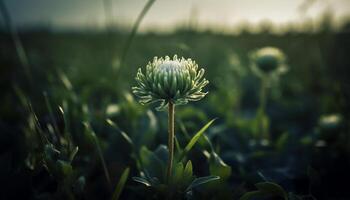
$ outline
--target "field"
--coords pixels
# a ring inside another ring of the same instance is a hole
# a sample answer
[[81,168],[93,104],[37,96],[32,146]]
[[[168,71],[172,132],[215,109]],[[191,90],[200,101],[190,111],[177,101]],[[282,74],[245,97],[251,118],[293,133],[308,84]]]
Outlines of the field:
[[[1,83],[0,109],[1,149],[0,161],[1,185],[0,199],[119,199],[222,199],[349,199],[348,185],[350,161],[349,105],[350,92],[349,73],[350,31],[345,28],[338,31],[323,30],[312,33],[291,31],[283,34],[273,34],[269,32],[253,33],[245,32],[235,35],[195,31],[186,29],[167,34],[151,33],[139,34],[134,37],[126,51],[126,42],[129,35],[123,32],[63,32],[35,31],[21,32],[20,36],[28,61],[27,66],[18,56],[10,34],[3,32],[0,37]],[[175,56],[194,59],[199,66],[205,69],[205,77],[210,83],[203,89],[209,93],[201,101],[176,106],[175,117],[175,169],[173,182],[168,184],[163,181],[168,154],[167,143],[167,111],[155,111],[156,105],[140,105],[131,88],[136,85],[135,76],[139,67],[143,68],[155,57]],[[278,47],[286,56],[287,72],[272,79],[266,87],[262,87],[262,80],[251,71],[250,52],[266,46]],[[196,133],[200,136],[186,152],[185,147]],[[206,123],[215,118],[211,124]]]

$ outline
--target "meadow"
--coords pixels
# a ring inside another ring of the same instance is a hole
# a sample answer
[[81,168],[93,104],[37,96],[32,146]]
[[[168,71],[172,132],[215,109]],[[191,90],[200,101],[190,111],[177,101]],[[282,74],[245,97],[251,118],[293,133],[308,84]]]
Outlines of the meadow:
[[[2,32],[0,38],[1,81],[0,112],[0,147],[1,199],[210,199],[349,199],[348,183],[350,162],[349,109],[349,68],[350,36],[349,29],[345,27],[339,31],[323,30],[312,32],[289,31],[283,34],[276,34],[265,31],[257,33],[244,32],[235,35],[196,30],[180,29],[172,33],[144,33],[135,35],[125,53],[129,34],[122,32],[53,32],[44,30],[20,32],[20,36],[29,64],[24,66],[8,33]],[[175,124],[175,158],[179,160],[175,165],[174,179],[172,183],[161,181],[168,156],[167,141],[167,111],[155,111],[155,105],[141,105],[131,88],[136,85],[135,76],[139,67],[144,68],[154,57],[175,56],[191,58],[205,71],[205,77],[210,83],[202,90],[210,92],[200,101],[176,107]],[[263,113],[259,111],[262,105],[262,81],[251,71],[250,52],[266,46],[278,47],[286,56],[287,72],[271,80],[266,88]],[[262,121],[264,128],[257,126]],[[263,128],[266,135],[261,134]]]

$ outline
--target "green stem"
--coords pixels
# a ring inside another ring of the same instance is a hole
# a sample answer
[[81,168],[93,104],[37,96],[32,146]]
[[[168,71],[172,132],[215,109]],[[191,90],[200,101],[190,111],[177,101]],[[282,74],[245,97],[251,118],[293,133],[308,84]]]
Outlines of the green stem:
[[175,108],[174,104],[170,101],[169,100],[168,107],[168,145],[169,153],[167,169],[167,175],[166,180],[169,182],[171,178],[172,168],[173,164],[174,150],[174,122]]
[[259,112],[265,113],[266,102],[267,98],[267,78],[265,77],[264,76],[261,80],[261,86],[260,93],[260,97],[259,97],[260,99]]
[[268,127],[265,126],[265,121],[264,123],[265,118],[267,98],[268,86],[268,77],[262,77],[261,82],[260,96],[259,97],[260,102],[259,107],[257,112],[257,116],[259,120],[258,125],[258,130],[260,133],[260,139],[262,139],[266,137],[268,138]]

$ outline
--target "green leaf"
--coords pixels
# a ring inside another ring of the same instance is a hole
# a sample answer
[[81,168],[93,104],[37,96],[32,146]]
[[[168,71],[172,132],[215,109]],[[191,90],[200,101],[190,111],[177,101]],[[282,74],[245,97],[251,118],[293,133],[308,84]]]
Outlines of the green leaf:
[[250,192],[246,192],[242,197],[241,196],[239,200],[249,200],[253,198],[260,197],[266,196],[265,195],[263,192],[259,191],[252,191]]
[[188,177],[193,175],[193,169],[191,160],[189,160],[186,164],[184,171],[184,176]]
[[75,194],[83,194],[85,185],[86,185],[86,180],[84,176],[80,176],[76,181],[73,186],[73,190]]
[[98,155],[99,155],[100,159],[105,175],[106,179],[109,185],[110,184],[111,184],[109,172],[107,168],[107,167],[103,154],[101,146],[99,140],[94,131],[91,127],[90,123],[88,122],[83,122],[83,123],[85,127],[85,131],[86,131],[89,138],[89,139],[93,141],[96,147]]
[[174,168],[173,175],[171,178],[172,179],[171,182],[175,184],[181,185],[183,176],[184,168],[183,164],[184,163],[180,162],[179,163],[178,162]]
[[176,135],[175,134],[174,140],[175,138],[175,143],[176,151],[180,153],[182,152],[182,149],[180,145]]
[[117,124],[112,121],[113,120],[107,119],[106,122],[112,127],[118,131],[121,135],[129,144],[133,146],[134,144],[134,143],[130,137],[123,131],[117,126]]
[[60,143],[60,133],[57,122],[56,122],[53,110],[51,104],[50,104],[48,96],[46,92],[43,93],[46,105],[47,108],[49,112],[49,116],[52,124],[53,124],[53,127],[55,131],[55,136],[58,143],[59,145]]
[[287,132],[284,133],[280,136],[279,137],[277,141],[276,142],[276,147],[280,153],[284,148],[285,148],[288,142],[289,137],[289,133]]
[[288,196],[284,189],[279,185],[275,183],[269,182],[261,182],[254,185],[258,188],[258,190],[245,193],[240,199],[241,200],[248,200],[256,197],[260,197],[277,196],[281,197],[285,200],[288,200]]
[[183,181],[185,184],[189,184],[190,180],[191,182],[193,178],[193,169],[191,160],[187,160],[189,161],[187,162],[183,173]]
[[53,144],[49,143],[50,144],[46,144],[44,148],[44,157],[46,161],[51,161],[51,162],[53,161],[54,162],[58,160],[61,153],[60,151],[55,148]]
[[155,177],[161,180],[165,177],[165,164],[156,154],[149,150],[144,146],[142,146],[140,150],[140,158],[142,166],[145,171],[146,174],[153,178]]
[[79,149],[77,145],[72,151],[70,154],[69,159],[70,163],[71,162],[75,159],[74,158],[78,152]]
[[181,153],[179,157],[179,161],[181,161],[187,154],[192,148],[196,143],[198,140],[204,133],[209,127],[216,119],[214,119],[210,121],[197,132],[192,138],[186,146],[182,153]]
[[132,177],[133,180],[144,185],[148,187],[152,185],[147,179],[140,177]]
[[269,182],[261,182],[263,183],[258,183],[254,185],[261,191],[266,192],[264,193],[275,194],[276,196],[280,196],[287,200],[287,195],[284,189],[279,185],[275,183]]
[[231,167],[226,164],[215,152],[212,152],[209,161],[209,166],[210,174],[213,175],[219,176],[222,180],[227,180],[231,175],[231,171],[232,173]]
[[207,176],[205,177],[200,177],[195,179],[186,190],[186,192],[189,191],[198,186],[212,181],[218,180],[221,178],[217,176]]
[[159,145],[155,151],[153,152],[155,153],[157,157],[161,159],[163,163],[166,163],[168,160],[168,147],[164,145]]
[[58,167],[60,176],[63,177],[69,176],[73,173],[73,169],[70,163],[67,162],[62,160],[58,160],[56,163],[57,167]]
[[119,181],[116,187],[112,197],[112,200],[118,200],[122,192],[129,175],[130,169],[128,168],[126,168],[123,172]]

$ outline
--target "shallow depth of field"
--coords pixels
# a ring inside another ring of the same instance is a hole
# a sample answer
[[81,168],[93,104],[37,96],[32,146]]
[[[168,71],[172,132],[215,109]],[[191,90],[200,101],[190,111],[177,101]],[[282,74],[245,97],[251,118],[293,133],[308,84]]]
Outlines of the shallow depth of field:
[[[225,199],[287,199],[291,200],[322,199],[343,200],[350,198],[349,186],[350,174],[350,80],[350,24],[344,20],[341,27],[334,28],[331,12],[323,14],[317,27],[305,24],[302,30],[291,26],[280,32],[273,32],[274,23],[264,23],[256,25],[258,32],[242,25],[239,32],[233,33],[212,29],[201,29],[192,24],[179,26],[170,32],[139,31],[139,26],[148,15],[159,1],[141,1],[140,24],[131,20],[129,29],[120,27],[97,31],[82,29],[55,31],[44,28],[16,29],[13,20],[14,16],[1,0],[0,65],[0,199]],[[210,92],[200,101],[177,106],[175,112],[175,153],[172,180],[168,181],[165,177],[168,156],[167,111],[157,111],[154,105],[141,105],[131,88],[136,85],[135,77],[138,67],[144,69],[154,57],[175,56],[190,58],[205,70],[205,78],[211,82],[202,90]],[[264,80],[253,71],[251,53],[266,46],[276,47],[284,53],[286,58],[286,72],[269,77],[268,84],[263,86]]]

